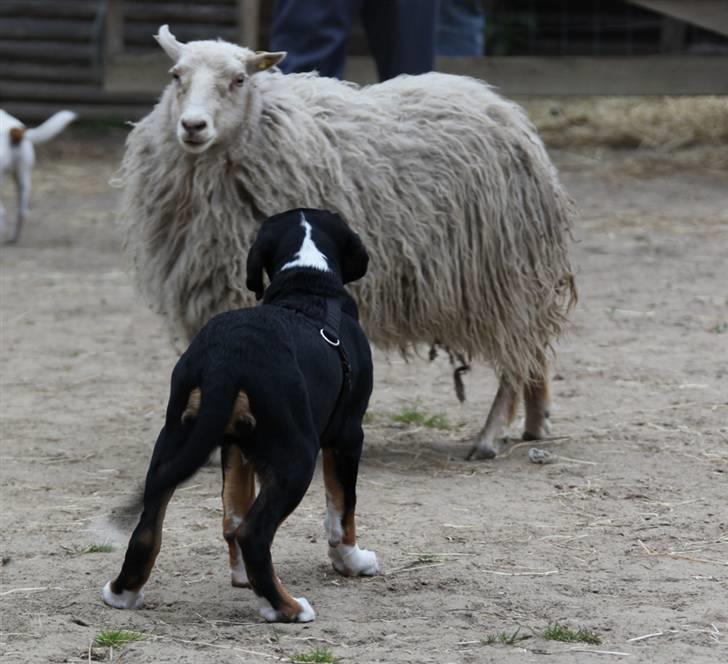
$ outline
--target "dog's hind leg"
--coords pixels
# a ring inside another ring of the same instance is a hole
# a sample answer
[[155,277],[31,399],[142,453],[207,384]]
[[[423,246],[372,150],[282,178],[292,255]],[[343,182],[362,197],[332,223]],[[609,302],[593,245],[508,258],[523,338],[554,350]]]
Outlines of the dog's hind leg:
[[[144,500],[143,510],[138,523],[130,538],[122,568],[116,579],[107,583],[102,590],[102,597],[105,603],[115,608],[126,609],[135,609],[141,606],[143,599],[143,588],[150,575],[161,546],[162,536],[162,527],[166,509],[173,492],[171,490],[158,497]],[[149,483],[151,474],[165,456],[166,448],[170,441],[166,428],[162,428],[155,445],[147,477]]]
[[244,458],[239,447],[234,444],[229,444],[222,447],[222,462],[223,484],[222,496],[223,510],[223,535],[229,547],[229,557],[232,585],[236,587],[250,587],[240,547],[236,539],[236,530],[245,519],[248,512],[255,499],[255,479],[253,467]]
[[171,491],[150,504],[145,503],[139,522],[130,539],[122,568],[116,579],[107,583],[102,590],[102,597],[105,603],[115,608],[126,609],[139,609],[143,600],[143,588],[150,575],[161,546],[162,536],[162,527],[167,505],[173,492]]
[[[373,551],[360,549],[357,543],[355,519],[356,497],[356,485],[361,447],[360,442],[357,445],[323,449],[323,469],[326,492],[327,514],[324,524],[328,538],[329,550],[329,557],[335,570],[345,576],[371,576],[380,572],[376,555]],[[360,441],[364,436],[359,432]]]
[[[293,460],[295,446],[287,446],[286,450],[279,450],[279,455],[287,455],[285,466],[286,472],[281,472],[275,464],[266,464],[264,473],[257,475],[261,481],[260,491],[245,519],[236,531],[237,541],[241,549],[249,582],[261,602],[260,613],[268,622],[309,622],[314,620],[315,614],[305,597],[293,598],[285,589],[275,573],[272,561],[270,548],[275,534],[281,522],[292,512],[302,499],[310,483],[315,467],[315,459],[306,457]],[[271,444],[271,449],[277,448]]]

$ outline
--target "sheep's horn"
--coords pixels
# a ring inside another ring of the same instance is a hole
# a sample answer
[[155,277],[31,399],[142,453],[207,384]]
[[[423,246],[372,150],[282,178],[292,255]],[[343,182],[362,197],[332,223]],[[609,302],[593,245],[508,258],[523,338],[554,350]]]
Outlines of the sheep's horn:
[[174,35],[170,31],[168,25],[164,24],[160,28],[158,32],[154,37],[163,49],[172,60],[176,62],[180,56],[183,44],[176,39]]

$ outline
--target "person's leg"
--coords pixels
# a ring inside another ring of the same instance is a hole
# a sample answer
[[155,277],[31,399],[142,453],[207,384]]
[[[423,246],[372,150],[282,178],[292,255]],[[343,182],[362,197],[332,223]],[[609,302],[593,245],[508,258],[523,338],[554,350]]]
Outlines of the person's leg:
[[475,57],[483,55],[485,46],[485,16],[482,5],[478,0],[440,0],[440,7],[437,34],[437,54],[444,56],[468,56]]
[[284,73],[297,73],[317,70],[320,75],[342,78],[344,69],[347,44],[354,16],[358,13],[362,0],[277,0],[271,28],[270,47],[271,51],[286,51],[288,55],[279,66]]
[[418,74],[431,71],[434,67],[435,41],[439,0],[389,0],[385,2],[378,0],[365,0],[362,12],[362,19],[373,55],[377,64],[380,80],[385,80],[401,74]]

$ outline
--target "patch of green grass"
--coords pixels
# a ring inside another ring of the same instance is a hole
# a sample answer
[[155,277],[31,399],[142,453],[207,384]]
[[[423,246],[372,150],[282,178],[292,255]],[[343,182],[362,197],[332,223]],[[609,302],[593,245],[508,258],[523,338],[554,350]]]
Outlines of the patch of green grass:
[[416,407],[404,407],[401,412],[392,416],[392,420],[402,424],[422,426],[429,428],[447,430],[452,428],[446,417],[440,414],[430,415],[421,411]]
[[105,630],[98,634],[95,639],[95,644],[99,646],[120,648],[129,643],[145,639],[145,635],[141,632],[122,630]]
[[82,554],[93,553],[109,553],[113,551],[113,545],[106,543],[101,544],[92,544],[78,551]]
[[514,633],[510,634],[506,631],[502,631],[496,634],[492,634],[487,636],[482,640],[484,644],[489,645],[499,644],[508,645],[514,645],[518,642],[531,638],[531,635],[520,635],[520,627],[518,627]]
[[310,653],[301,653],[291,656],[291,661],[298,663],[312,663],[335,664],[340,661],[327,649],[325,648],[318,648]]
[[717,334],[721,334],[728,331],[728,323],[724,322],[720,322],[709,328],[709,331]]
[[597,645],[601,643],[601,637],[593,631],[582,628],[575,630],[571,629],[565,625],[555,623],[548,626],[542,634],[544,639],[566,642],[582,642]]

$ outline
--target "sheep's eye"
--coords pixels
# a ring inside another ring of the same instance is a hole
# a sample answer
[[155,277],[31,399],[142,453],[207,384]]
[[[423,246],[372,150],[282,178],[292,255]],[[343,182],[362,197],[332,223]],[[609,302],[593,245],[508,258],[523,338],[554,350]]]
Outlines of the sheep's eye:
[[174,71],[173,73],[172,71],[172,76],[175,82],[179,82],[180,80],[180,75],[178,72]]
[[241,87],[245,82],[246,78],[244,74],[238,74],[233,80],[233,84],[238,87]]

